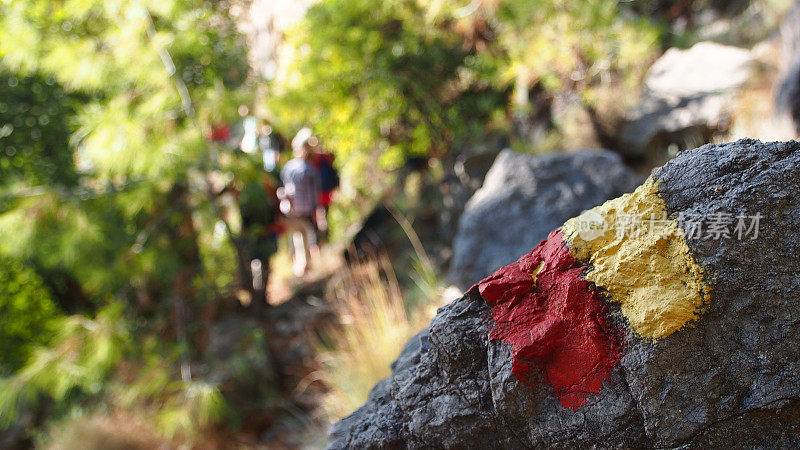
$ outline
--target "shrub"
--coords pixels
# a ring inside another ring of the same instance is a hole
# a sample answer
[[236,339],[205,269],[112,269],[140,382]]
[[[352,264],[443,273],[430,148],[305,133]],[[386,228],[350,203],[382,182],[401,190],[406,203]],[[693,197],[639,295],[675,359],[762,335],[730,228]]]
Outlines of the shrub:
[[43,280],[35,271],[18,261],[3,258],[0,262],[0,316],[3,320],[3,325],[0,329],[0,374],[8,374],[20,368],[35,346],[44,344],[52,338],[55,319],[60,316],[59,310]]

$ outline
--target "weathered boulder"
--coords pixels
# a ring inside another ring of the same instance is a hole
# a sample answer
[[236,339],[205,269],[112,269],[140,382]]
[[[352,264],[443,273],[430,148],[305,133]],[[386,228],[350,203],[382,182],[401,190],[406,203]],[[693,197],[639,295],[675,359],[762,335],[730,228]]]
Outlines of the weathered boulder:
[[521,254],[531,249],[553,229],[569,218],[604,201],[633,190],[641,180],[638,176],[624,166],[616,154],[606,151],[591,151],[535,156],[519,154],[506,149],[497,158],[486,176],[483,185],[469,201],[460,219],[459,227],[453,245],[453,256],[448,277],[449,282],[464,290],[502,266],[512,262]]
[[662,164],[668,156],[664,150],[671,146],[680,150],[710,142],[714,135],[725,131],[730,127],[731,112],[736,91],[750,78],[753,60],[749,50],[710,42],[701,42],[686,50],[671,48],[652,65],[645,78],[643,95],[639,105],[626,113],[618,138],[622,152],[629,158],[654,160]]
[[[743,140],[731,144],[706,146],[679,154],[636,190],[567,222],[527,255],[484,280],[459,299],[440,309],[428,328],[411,340],[393,365],[393,374],[375,386],[366,404],[330,429],[330,448],[449,448],[700,447],[719,446],[789,448],[800,446],[800,317],[795,311],[800,300],[800,177],[800,142],[771,143]],[[649,218],[664,227],[663,231],[620,234],[620,221],[598,227],[582,227],[582,218],[605,221],[629,211],[667,215]],[[573,315],[591,304],[595,313]],[[748,218],[747,229],[739,228],[738,218]]]

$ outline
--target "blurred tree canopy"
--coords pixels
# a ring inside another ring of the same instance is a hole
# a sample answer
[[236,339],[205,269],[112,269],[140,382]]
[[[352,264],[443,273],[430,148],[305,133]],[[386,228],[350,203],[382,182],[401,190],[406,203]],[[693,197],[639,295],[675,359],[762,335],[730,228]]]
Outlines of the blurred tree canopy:
[[[252,97],[245,43],[229,13],[231,2],[191,0],[59,0],[0,1],[0,235],[0,258],[16,261],[2,305],[8,330],[0,339],[10,367],[16,368],[30,354],[28,363],[3,383],[0,413],[7,420],[45,395],[65,402],[73,391],[99,396],[110,381],[110,371],[121,358],[163,358],[164,383],[150,384],[151,396],[161,387],[167,397],[174,398],[169,429],[190,428],[198,419],[174,414],[190,389],[203,393],[210,408],[220,409],[215,385],[201,386],[185,375],[193,357],[191,342],[204,325],[192,319],[206,303],[229,297],[245,280],[237,280],[237,230],[219,235],[219,224],[228,218],[220,208],[222,191],[211,185],[224,179],[242,156],[210,144],[203,135],[214,123],[236,119],[238,106]],[[34,319],[45,331],[50,315],[61,316],[58,306],[80,315],[58,318],[54,340],[30,339],[16,331],[40,329],[27,324]],[[125,345],[131,332],[139,343],[156,334],[161,343],[143,349]],[[44,285],[63,286],[52,299]],[[64,351],[76,353],[73,361],[60,361]],[[217,417],[207,409],[193,410],[189,413]],[[32,352],[30,345],[51,345]]]
[[[182,176],[201,159],[205,150],[199,128],[189,124],[185,113],[192,109],[188,97],[201,101],[223,97],[214,95],[241,84],[248,72],[243,42],[226,16],[226,2],[172,1],[9,1],[3,3],[0,27],[0,52],[5,67],[17,73],[40,73],[54,79],[69,90],[91,95],[91,100],[78,109],[76,120],[77,133],[74,137],[79,164],[96,178],[105,181],[117,176],[127,179],[142,177],[171,179]],[[199,112],[208,116],[219,113],[218,104]],[[176,79],[186,87],[186,93],[176,88]]]
[[494,131],[507,135],[510,114],[532,114],[538,106],[530,101],[530,91],[538,86],[552,93],[568,88],[580,93],[589,106],[597,104],[604,89],[614,82],[630,86],[639,81],[658,45],[659,29],[647,20],[624,12],[617,0],[474,0],[470,3],[427,0],[390,0],[378,3],[365,0],[324,0],[314,5],[297,27],[290,31],[281,69],[273,87],[272,108],[275,119],[291,130],[308,123],[339,156],[341,164],[356,183],[368,167],[396,168],[409,156],[442,156],[455,147],[473,145]]
[[0,147],[4,150],[0,155],[0,183],[5,187],[21,181],[29,185],[53,184],[70,185],[75,183],[76,176],[69,144],[71,129],[68,121],[73,112],[73,100],[65,90],[55,82],[54,78],[34,75],[19,78],[0,68],[0,133]]
[[484,133],[489,126],[493,113],[502,107],[507,92],[490,85],[498,70],[496,61],[481,56],[475,48],[464,44],[460,36],[446,27],[437,26],[424,7],[413,1],[393,0],[378,3],[367,0],[331,0],[318,3],[309,10],[305,19],[289,38],[294,60],[279,77],[274,106],[276,117],[292,126],[311,124],[329,146],[341,157],[348,176],[362,173],[377,155],[381,168],[396,168],[409,156],[442,155],[454,144]]
[[36,346],[48,344],[55,331],[56,320],[60,313],[41,277],[33,270],[25,266],[20,262],[2,258],[0,262],[0,316],[4,322],[0,330],[0,375],[7,375],[20,368]]

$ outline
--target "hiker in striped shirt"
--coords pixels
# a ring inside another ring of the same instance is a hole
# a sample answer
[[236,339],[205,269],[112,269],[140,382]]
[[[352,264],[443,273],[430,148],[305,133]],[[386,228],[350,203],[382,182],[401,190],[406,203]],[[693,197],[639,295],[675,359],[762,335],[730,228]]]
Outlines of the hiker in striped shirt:
[[294,158],[285,165],[281,172],[281,179],[284,185],[281,209],[285,216],[285,224],[290,236],[290,247],[293,259],[293,269],[296,276],[303,276],[307,271],[311,258],[319,260],[319,248],[317,244],[316,226],[313,218],[317,208],[317,198],[320,187],[320,182],[318,174],[309,161],[312,153],[309,141],[312,137],[311,129],[303,128],[292,141],[292,145]]

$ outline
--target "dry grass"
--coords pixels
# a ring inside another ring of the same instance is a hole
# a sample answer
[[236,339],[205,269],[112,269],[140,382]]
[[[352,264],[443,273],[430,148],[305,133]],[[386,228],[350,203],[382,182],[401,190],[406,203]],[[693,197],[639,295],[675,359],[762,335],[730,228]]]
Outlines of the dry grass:
[[55,423],[51,426],[47,435],[37,447],[52,450],[68,450],[75,449],[98,450],[139,450],[164,449],[175,448],[172,444],[157,438],[156,430],[146,421],[132,417],[123,413],[119,413],[108,416],[99,414],[74,416]]
[[409,312],[388,258],[384,256],[370,258],[365,261],[346,268],[332,284],[329,294],[339,310],[340,326],[326,331],[324,339],[318,339],[317,347],[321,368],[317,376],[329,389],[323,400],[323,409],[329,420],[335,420],[350,413],[363,403],[374,384],[391,374],[390,364],[398,355],[406,341],[424,327],[433,315],[430,307],[421,304]]

